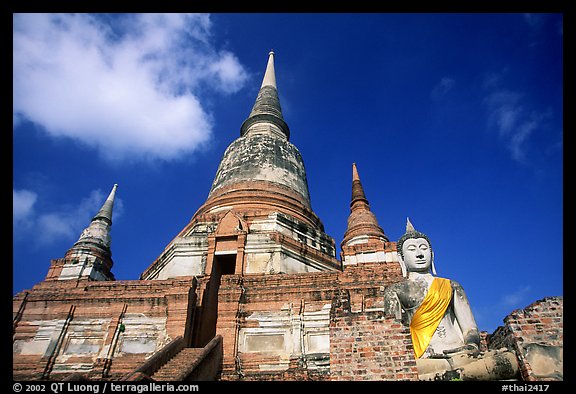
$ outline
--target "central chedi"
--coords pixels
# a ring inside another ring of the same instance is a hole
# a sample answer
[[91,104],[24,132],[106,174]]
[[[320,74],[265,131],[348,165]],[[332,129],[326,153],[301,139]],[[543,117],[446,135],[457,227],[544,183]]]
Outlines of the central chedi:
[[[202,208],[213,212],[216,207],[227,206],[231,201],[238,210],[240,205],[256,202],[273,210],[279,210],[322,231],[322,225],[311,209],[306,173],[300,151],[289,141],[290,131],[283,117],[277,91],[274,68],[274,53],[270,52],[265,76],[254,106],[249,116],[241,126],[240,137],[231,144],[224,153],[207,201]],[[246,191],[251,194],[247,198]]]
[[341,269],[336,256],[335,241],[325,233],[323,223],[312,210],[304,162],[298,149],[289,141],[290,130],[283,117],[277,90],[274,63],[274,53],[270,52],[262,84],[251,113],[241,126],[240,137],[233,141],[225,151],[206,201],[196,212],[188,224],[168,245],[163,252],[140,277],[144,279],[165,279],[187,276],[234,274],[240,275],[249,274],[300,273]]

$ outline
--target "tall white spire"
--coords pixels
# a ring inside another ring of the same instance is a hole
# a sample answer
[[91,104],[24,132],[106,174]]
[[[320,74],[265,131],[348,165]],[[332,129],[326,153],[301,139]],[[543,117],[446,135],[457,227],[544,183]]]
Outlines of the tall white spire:
[[78,280],[82,279],[99,280],[114,280],[114,276],[110,271],[113,264],[111,248],[111,238],[112,214],[115,196],[118,185],[114,184],[111,192],[101,208],[81,234],[78,240],[66,253],[64,258],[65,262],[59,275],[57,280]]
[[98,218],[103,218],[109,220],[110,223],[112,223],[112,214],[115,196],[116,191],[118,186],[117,184],[114,184],[113,188],[101,209],[100,210],[93,219],[94,220]]
[[261,87],[267,86],[271,86],[275,88],[277,88],[276,83],[275,71],[274,66],[274,52],[271,50],[269,53],[269,57],[265,73]]
[[112,224],[112,217],[115,195],[118,185],[115,183],[108,197],[99,211],[93,218],[90,224],[82,233],[75,245],[77,245],[87,241],[101,245],[102,247],[109,248],[111,239],[110,235],[110,231]]
[[248,119],[245,120],[241,126],[240,135],[243,136],[251,129],[258,128],[259,125],[264,124],[271,126],[271,131],[279,135],[289,139],[290,135],[290,130],[283,117],[277,90],[274,63],[274,52],[270,51],[266,69],[260,90]]

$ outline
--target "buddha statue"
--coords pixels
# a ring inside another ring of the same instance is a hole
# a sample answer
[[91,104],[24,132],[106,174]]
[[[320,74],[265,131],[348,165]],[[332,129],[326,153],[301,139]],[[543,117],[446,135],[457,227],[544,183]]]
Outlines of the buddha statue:
[[407,326],[409,326],[420,380],[448,380],[454,378],[466,380],[484,380],[507,379],[514,377],[518,371],[516,356],[511,352],[504,350],[480,352],[480,334],[469,303],[463,287],[454,280],[437,277],[434,262],[434,256],[428,236],[414,229],[412,223],[407,219],[406,232],[396,244],[403,276],[407,279],[388,286],[384,293],[384,308],[386,313],[394,316]]

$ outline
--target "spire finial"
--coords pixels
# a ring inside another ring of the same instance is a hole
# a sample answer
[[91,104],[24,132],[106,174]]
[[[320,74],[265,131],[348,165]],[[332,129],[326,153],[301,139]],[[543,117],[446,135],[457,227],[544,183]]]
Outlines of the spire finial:
[[360,181],[359,176],[357,169],[356,163],[352,163],[353,167],[353,181]]
[[416,231],[413,225],[410,221],[409,217],[407,217],[406,228],[406,233],[415,232],[417,232]]
[[369,203],[367,199],[359,176],[357,167],[355,161],[352,165],[352,193],[350,207],[350,214],[348,220],[348,226],[343,238],[342,245],[346,245],[352,239],[359,236],[368,236],[375,237],[387,243],[388,239],[383,230],[379,225],[375,215],[371,212]]
[[269,53],[269,57],[265,73],[261,87],[267,86],[271,86],[277,89],[276,82],[274,64],[274,53],[272,49]]
[[103,218],[107,220],[111,223],[112,223],[112,214],[115,196],[116,191],[118,187],[118,184],[114,184],[113,188],[101,209],[100,210],[92,220],[98,219],[99,218]]
[[272,132],[280,136],[285,136],[288,140],[290,136],[290,130],[283,118],[276,84],[274,61],[274,51],[270,50],[265,73],[263,79],[256,101],[248,118],[243,123],[240,130],[240,135],[243,136],[256,124],[267,123],[273,126]]
[[369,206],[360,179],[357,168],[356,163],[353,163],[352,168],[353,172],[352,185],[352,191],[351,208],[356,209],[359,205],[360,202],[363,208],[369,210]]

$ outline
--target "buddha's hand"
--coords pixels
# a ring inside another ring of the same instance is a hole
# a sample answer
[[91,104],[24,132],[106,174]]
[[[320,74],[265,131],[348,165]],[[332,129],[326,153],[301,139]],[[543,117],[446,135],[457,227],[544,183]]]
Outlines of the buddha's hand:
[[443,350],[443,353],[448,356],[451,356],[458,353],[462,353],[474,355],[479,353],[479,349],[477,344],[473,343],[469,343],[462,346],[450,349]]

